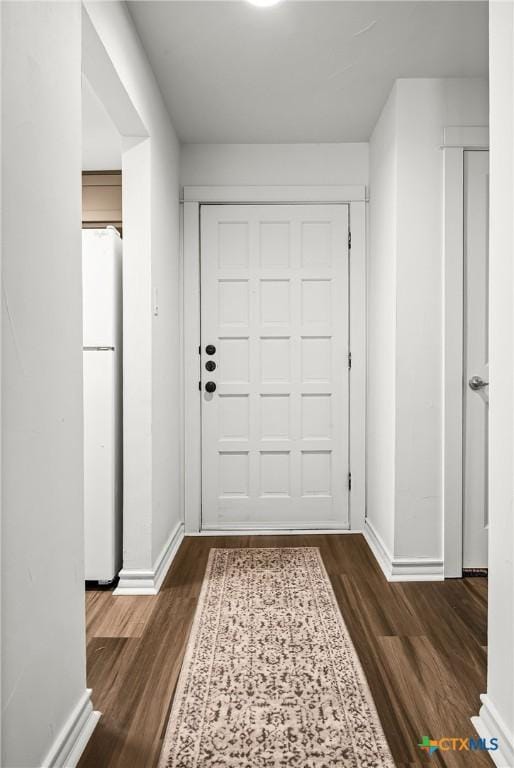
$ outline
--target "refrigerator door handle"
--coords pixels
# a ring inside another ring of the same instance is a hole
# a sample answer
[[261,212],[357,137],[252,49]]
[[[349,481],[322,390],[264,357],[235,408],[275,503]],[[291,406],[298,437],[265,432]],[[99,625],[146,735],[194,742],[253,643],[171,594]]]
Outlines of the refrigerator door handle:
[[83,351],[114,351],[116,347],[110,346],[85,346],[87,347],[83,347]]

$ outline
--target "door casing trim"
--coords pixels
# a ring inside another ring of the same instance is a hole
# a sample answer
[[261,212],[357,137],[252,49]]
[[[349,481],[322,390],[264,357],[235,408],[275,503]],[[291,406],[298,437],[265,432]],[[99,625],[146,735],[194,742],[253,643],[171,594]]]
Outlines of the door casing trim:
[[349,312],[350,346],[352,357],[349,396],[349,458],[352,476],[352,487],[349,497],[350,531],[363,531],[365,512],[365,429],[366,393],[366,188],[362,186],[235,187],[211,186],[207,187],[184,187],[182,225],[182,294],[181,298],[183,331],[182,367],[183,375],[183,453],[181,458],[183,485],[182,497],[186,535],[201,532],[201,402],[198,384],[201,378],[199,348],[201,339],[200,328],[200,207],[207,204],[272,204],[341,203],[349,206],[349,219],[352,238],[349,262],[349,283],[350,303]]
[[443,262],[444,295],[443,302],[443,442],[442,479],[444,562],[444,577],[462,577],[463,515],[463,400],[464,272],[464,152],[471,150],[489,150],[489,131],[487,127],[452,127],[444,129],[443,154]]

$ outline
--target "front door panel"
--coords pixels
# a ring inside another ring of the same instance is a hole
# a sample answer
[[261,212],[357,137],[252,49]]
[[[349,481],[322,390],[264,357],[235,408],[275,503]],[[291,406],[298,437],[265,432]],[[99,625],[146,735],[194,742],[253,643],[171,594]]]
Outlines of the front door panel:
[[348,207],[344,205],[208,205],[201,208],[202,511],[202,529],[348,528]]

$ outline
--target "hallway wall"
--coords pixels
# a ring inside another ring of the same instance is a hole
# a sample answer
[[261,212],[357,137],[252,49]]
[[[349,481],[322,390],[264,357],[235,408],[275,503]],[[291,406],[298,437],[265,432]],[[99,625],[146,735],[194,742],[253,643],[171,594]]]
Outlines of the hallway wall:
[[[368,532],[388,569],[423,573],[428,579],[442,574],[442,372],[443,353],[442,320],[443,311],[442,248],[443,162],[441,148],[444,126],[488,125],[488,102],[487,81],[480,79],[401,79],[396,82],[371,138],[370,189],[369,315],[368,440]],[[393,285],[383,274],[393,271]]]
[[62,766],[67,752],[55,753],[75,707],[80,727],[92,712],[86,688],[84,624],[82,346],[81,281],[81,66],[81,3],[2,3],[2,242],[3,289],[2,298],[2,540],[1,567],[2,608],[1,629],[2,665],[2,765],[12,768],[35,768],[54,758]]
[[[124,183],[131,168],[142,167],[144,171],[139,178],[137,170],[133,171],[133,183],[123,202],[133,212],[124,218],[125,251],[124,296],[129,299],[124,318],[125,432],[124,566],[122,577],[141,584],[140,576],[151,578],[165,558],[167,545],[182,519],[180,464],[180,358],[179,246],[179,143],[145,53],[126,6],[120,2],[108,3],[84,2],[87,14],[113,66],[121,88],[126,94],[146,131],[147,138],[129,139],[123,125],[116,125],[125,138],[123,161]],[[112,112],[111,117],[116,124],[119,114]],[[143,214],[148,223],[141,226]]]
[[181,185],[360,185],[368,184],[368,143],[293,144],[186,144],[182,145],[180,180]]
[[396,298],[397,168],[397,85],[395,84],[374,130],[370,143],[370,173],[373,189],[368,209],[368,261],[367,308],[368,315],[367,382],[367,434],[366,443],[367,465],[372,481],[367,481],[367,515],[389,551],[393,552],[395,488],[395,371],[396,359],[395,350]]
[[489,293],[490,319],[489,335],[490,353],[489,377],[490,387],[489,436],[489,497],[488,668],[487,693],[483,696],[479,719],[475,719],[475,725],[481,737],[499,737],[500,750],[490,754],[497,766],[508,768],[514,764],[514,537],[513,511],[514,489],[514,233],[512,213],[514,209],[514,5],[513,1],[493,0],[489,5],[490,65],[491,100],[490,115],[490,274]]

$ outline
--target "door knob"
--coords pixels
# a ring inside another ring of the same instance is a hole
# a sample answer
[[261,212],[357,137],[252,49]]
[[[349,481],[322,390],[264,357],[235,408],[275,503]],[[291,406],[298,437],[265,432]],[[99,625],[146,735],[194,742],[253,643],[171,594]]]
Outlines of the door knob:
[[489,382],[485,381],[479,376],[474,376],[470,378],[468,383],[470,388],[474,391],[477,391],[487,386],[488,386]]
[[213,393],[216,389],[216,385],[215,382],[211,381],[208,381],[205,386],[205,390],[209,393]]
[[206,346],[205,351],[207,355],[214,355],[216,351],[216,349],[214,345],[210,344]]
[[210,360],[206,362],[205,367],[207,371],[211,372],[216,369],[216,364],[214,361]]

